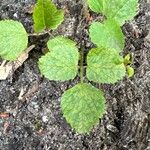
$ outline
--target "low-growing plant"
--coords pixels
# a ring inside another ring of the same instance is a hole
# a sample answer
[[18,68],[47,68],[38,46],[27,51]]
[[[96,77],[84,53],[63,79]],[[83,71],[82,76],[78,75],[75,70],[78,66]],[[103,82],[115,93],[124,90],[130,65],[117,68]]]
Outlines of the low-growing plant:
[[[29,34],[28,34],[23,26],[20,22],[12,20],[3,20],[1,21],[0,22],[0,55],[3,59],[12,61],[17,59],[23,51],[27,48],[28,44],[28,38]],[[45,30],[53,30],[55,29],[63,22],[64,18],[64,14],[63,10],[58,10],[51,0],[38,0],[34,8],[33,13],[34,27],[34,31],[37,33],[41,32]]]
[[[75,42],[62,36],[58,36],[49,40],[47,44],[49,52],[40,58],[38,64],[41,73],[50,80],[61,81],[74,79],[78,75],[79,70],[80,82],[70,89],[64,92],[61,99],[61,106],[64,116],[69,124],[79,133],[87,133],[99,122],[99,118],[102,117],[106,110],[106,101],[103,92],[84,80],[84,69],[86,69],[87,80],[100,83],[114,83],[124,78],[127,69],[128,76],[132,76],[134,72],[130,61],[130,55],[126,55],[124,59],[120,54],[125,45],[124,35],[123,34],[121,28],[125,21],[131,19],[136,14],[138,6],[138,1],[136,0],[88,0],[89,7],[95,12],[104,14],[106,18],[103,22],[93,22],[90,27],[89,34],[91,40],[97,47],[90,50],[86,58],[87,66],[82,65],[85,59],[84,49],[78,50]],[[0,21],[0,56],[7,60],[15,60],[27,46],[28,42],[28,35],[20,22],[9,20]],[[51,29],[55,29],[62,23],[64,14],[62,10],[57,10],[56,6],[49,0],[38,0],[33,12],[34,26],[35,32],[40,32]]]

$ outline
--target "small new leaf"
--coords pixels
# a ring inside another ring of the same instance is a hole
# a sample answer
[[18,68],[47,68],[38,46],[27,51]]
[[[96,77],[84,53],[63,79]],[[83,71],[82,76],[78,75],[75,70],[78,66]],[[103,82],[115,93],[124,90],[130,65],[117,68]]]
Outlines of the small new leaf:
[[26,32],[26,31],[21,23],[16,21],[10,20],[6,20],[4,21],[0,21],[0,56],[3,58],[7,60],[16,60],[27,47],[28,41],[28,36]]
[[69,39],[59,36],[51,40],[49,40],[47,44],[50,51],[51,52],[49,52],[39,60],[39,67],[41,72],[44,76],[50,80],[58,80],[63,81],[75,78],[76,75],[78,71],[78,67],[79,53],[77,48],[76,47],[76,43]]
[[126,72],[125,65],[124,67],[123,59],[118,53],[113,50],[106,49],[102,48],[95,48],[90,51],[87,57],[87,78],[92,81],[96,82],[105,83],[114,83],[121,79],[125,76]]
[[132,58],[130,54],[127,54],[124,58],[124,63],[127,67],[127,65],[131,65],[132,61]]
[[92,23],[91,27],[90,25],[90,31],[89,29],[91,41],[99,47],[103,47],[117,50],[119,52],[123,50],[125,43],[124,36],[120,27],[114,20],[108,20],[103,23],[97,22]]
[[64,11],[62,10],[58,10],[54,4],[53,4],[51,0],[38,0],[37,4],[35,6],[33,13],[34,24],[34,28],[35,32],[41,32],[46,29],[50,29],[54,30],[55,29],[61,24],[64,19]]
[[126,69],[127,69],[127,73],[129,78],[133,77],[134,73],[134,70],[131,66],[127,66]]
[[109,19],[113,19],[117,21],[120,25],[122,25],[126,22],[125,21],[132,19],[137,13],[139,4],[138,5],[138,0],[88,0],[88,3],[91,10],[98,13],[102,13]]
[[69,124],[70,122],[71,127],[75,129],[78,133],[88,133],[93,127],[93,126],[97,124],[99,120],[99,118],[101,118],[105,112],[106,107],[105,104],[105,99],[102,92],[96,88],[89,84],[85,83],[82,83],[78,84],[72,88],[66,91],[65,92],[62,97],[61,104],[62,109],[64,116],[66,119]]

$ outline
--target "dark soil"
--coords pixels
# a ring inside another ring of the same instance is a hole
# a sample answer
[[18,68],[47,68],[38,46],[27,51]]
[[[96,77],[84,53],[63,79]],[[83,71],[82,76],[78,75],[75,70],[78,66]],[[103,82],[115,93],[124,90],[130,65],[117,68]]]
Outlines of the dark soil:
[[[63,92],[74,85],[78,81],[78,77],[75,80],[61,83],[47,80],[40,75],[37,64],[38,58],[43,55],[42,50],[46,47],[46,43],[50,36],[46,35],[38,37],[30,37],[29,45],[36,44],[36,48],[31,52],[29,57],[19,69],[15,71],[12,77],[4,81],[0,81],[0,112],[6,112],[11,115],[8,117],[0,118],[0,150],[150,150],[150,31],[150,0],[140,0],[140,11],[133,21],[126,23],[123,28],[123,31],[126,36],[126,46],[124,50],[124,54],[131,53],[133,57],[133,66],[135,69],[135,76],[129,79],[127,78],[114,85],[101,85],[106,94],[108,110],[103,118],[99,123],[92,131],[89,135],[80,135],[74,132],[66,122],[62,115],[60,107],[60,98]],[[85,21],[84,9],[82,1],[74,0],[55,0],[54,2],[61,8],[66,10],[65,22],[60,26],[58,30],[53,33],[54,36],[59,34],[67,36],[77,41],[79,49],[84,46],[87,50],[93,46],[90,42],[88,36],[88,28],[89,24]],[[33,23],[31,15],[28,11],[35,4],[35,0],[0,0],[0,19],[12,19],[17,20],[23,23],[29,33],[33,33]],[[23,99],[19,100],[19,96],[22,89],[24,92]],[[92,14],[95,19],[96,14]]]

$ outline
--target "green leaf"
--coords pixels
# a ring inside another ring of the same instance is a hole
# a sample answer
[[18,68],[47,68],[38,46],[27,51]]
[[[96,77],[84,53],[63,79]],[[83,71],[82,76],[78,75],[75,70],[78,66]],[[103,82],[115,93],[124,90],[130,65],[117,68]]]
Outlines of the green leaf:
[[97,124],[99,120],[99,118],[101,118],[105,112],[106,107],[105,104],[105,99],[102,92],[90,84],[85,83],[82,83],[78,84],[72,88],[66,91],[65,92],[62,97],[61,104],[62,109],[64,116],[69,124],[79,133],[88,133],[93,127],[93,126]]
[[126,71],[125,67],[123,63],[123,59],[118,53],[113,50],[106,49],[102,48],[95,48],[90,51],[87,57],[87,78],[92,81],[96,82],[105,83],[113,83],[117,82],[117,81],[122,79],[125,75]]
[[128,66],[127,67],[127,73],[129,78],[133,77],[134,73],[134,69],[132,67]]
[[124,58],[124,64],[126,65],[130,65],[132,62],[132,58],[130,54],[127,54]]
[[117,50],[119,52],[123,50],[125,43],[124,36],[120,27],[114,20],[108,20],[103,23],[97,22],[92,23],[91,27],[90,25],[90,31],[89,29],[91,41],[99,47],[103,47]]
[[42,74],[47,78],[51,80],[59,80],[63,81],[75,78],[76,75],[78,71],[78,67],[79,53],[77,48],[76,47],[76,43],[69,39],[60,36],[48,41],[48,44],[47,44],[50,51],[51,52],[49,52],[39,60],[39,67]]
[[53,4],[51,0],[38,0],[37,4],[35,6],[33,13],[34,24],[34,28],[35,32],[41,32],[46,29],[50,29],[54,30],[55,29],[63,22],[64,18],[64,11],[62,10],[58,10],[54,4]]
[[122,25],[126,22],[125,21],[132,19],[137,13],[139,4],[138,5],[138,0],[88,0],[88,3],[91,10],[98,13],[102,13],[109,19],[114,19],[121,25]]
[[28,36],[22,24],[19,22],[11,20],[3,20],[5,21],[0,21],[0,56],[5,59],[8,60],[14,60],[18,58],[23,51],[27,48],[28,40]]

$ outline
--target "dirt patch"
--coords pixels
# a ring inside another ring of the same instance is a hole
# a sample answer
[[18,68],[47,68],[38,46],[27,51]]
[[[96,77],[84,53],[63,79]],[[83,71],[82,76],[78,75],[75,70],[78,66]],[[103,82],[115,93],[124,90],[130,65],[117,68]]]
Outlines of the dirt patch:
[[[134,59],[135,76],[130,79],[125,78],[124,80],[114,85],[101,85],[106,94],[108,108],[105,116],[89,135],[80,135],[75,133],[66,122],[62,115],[60,107],[60,97],[65,90],[71,87],[78,82],[78,78],[72,81],[65,82],[61,83],[47,80],[40,75],[37,65],[38,58],[42,56],[42,49],[46,46],[45,44],[49,38],[49,36],[45,35],[38,37],[31,37],[29,41],[29,45],[36,44],[36,48],[31,52],[28,60],[15,72],[13,76],[5,81],[0,81],[0,112],[6,112],[10,114],[9,117],[3,118],[0,119],[0,149],[5,150],[78,150],[149,150],[150,148],[150,66],[150,4],[149,0],[140,0],[140,11],[133,21],[128,23],[122,28],[126,36],[126,46],[123,54],[131,53]],[[87,50],[93,46],[90,42],[88,36],[88,28],[89,24],[86,23],[84,13],[82,1],[74,0],[55,0],[55,2],[60,8],[67,9],[64,23],[60,26],[58,30],[53,33],[54,36],[59,34],[67,36],[77,41],[79,47],[84,46]],[[33,33],[33,23],[32,18],[28,11],[31,6],[35,4],[35,0],[0,0],[0,19],[11,19],[18,20],[23,23],[29,33]],[[23,98],[19,101],[19,97],[21,90],[24,93]],[[95,17],[97,15],[91,14]]]

